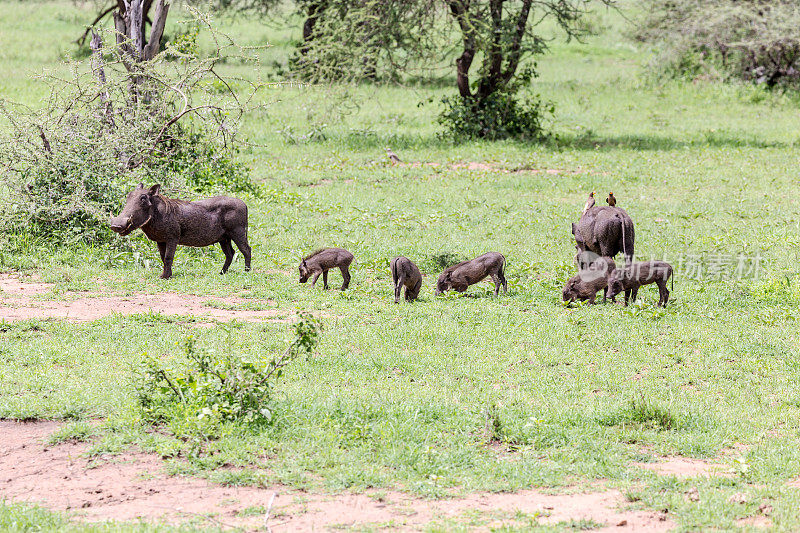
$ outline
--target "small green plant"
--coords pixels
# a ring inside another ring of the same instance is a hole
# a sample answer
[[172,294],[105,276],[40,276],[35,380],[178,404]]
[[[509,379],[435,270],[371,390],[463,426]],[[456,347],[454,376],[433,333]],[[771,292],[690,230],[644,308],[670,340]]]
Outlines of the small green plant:
[[186,337],[183,347],[187,363],[184,368],[174,369],[168,368],[156,358],[149,356],[145,359],[136,388],[136,398],[143,418],[150,423],[167,423],[174,426],[200,430],[204,437],[214,437],[221,423],[266,424],[273,422],[273,388],[276,380],[282,376],[285,367],[302,355],[310,356],[318,344],[321,327],[320,321],[308,313],[300,313],[294,326],[295,339],[284,352],[266,361],[248,361],[231,352],[223,353],[201,347],[193,336]]
[[49,445],[56,445],[68,442],[87,442],[97,433],[90,423],[83,421],[78,421],[65,426],[61,428],[51,435],[47,440]]
[[636,424],[648,429],[654,429],[660,431],[677,429],[683,425],[683,422],[669,409],[653,403],[650,399],[643,397],[632,400],[628,405],[611,414],[599,419],[598,423],[603,426],[616,426],[626,424]]
[[200,25],[195,23],[189,25],[185,30],[177,34],[174,39],[170,40],[167,47],[168,51],[167,56],[170,60],[179,60],[183,62],[199,59],[199,46],[197,41],[200,31]]

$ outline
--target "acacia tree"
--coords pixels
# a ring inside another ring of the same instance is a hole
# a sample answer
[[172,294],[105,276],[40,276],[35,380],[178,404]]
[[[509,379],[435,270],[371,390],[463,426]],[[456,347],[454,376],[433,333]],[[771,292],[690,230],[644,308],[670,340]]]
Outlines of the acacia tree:
[[293,66],[308,80],[378,77],[395,79],[408,74],[432,75],[441,71],[444,62],[454,61],[458,99],[447,102],[446,120],[467,123],[472,115],[484,115],[471,131],[470,136],[491,136],[500,129],[510,126],[509,135],[517,125],[534,120],[534,129],[539,129],[538,118],[542,111],[538,104],[520,104],[513,96],[534,74],[529,58],[546,52],[547,40],[541,36],[541,23],[551,19],[566,39],[580,38],[589,32],[584,20],[593,4],[613,6],[613,0],[304,0],[299,2],[306,14],[299,61]]

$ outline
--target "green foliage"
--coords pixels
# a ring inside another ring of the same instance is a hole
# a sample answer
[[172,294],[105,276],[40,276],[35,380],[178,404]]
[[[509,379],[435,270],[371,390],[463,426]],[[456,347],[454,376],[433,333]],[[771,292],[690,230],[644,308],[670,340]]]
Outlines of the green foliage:
[[[466,97],[458,95],[442,97],[444,107],[438,118],[439,124],[445,127],[444,136],[457,142],[475,139],[483,139],[496,140],[510,138],[537,141],[547,137],[544,121],[554,112],[554,104],[547,102],[543,102],[539,96],[527,94],[524,90],[538,75],[534,64],[520,70],[515,79],[501,85],[494,92],[485,93],[478,90],[473,95]],[[478,87],[491,81],[482,77],[475,83]]]
[[482,98],[475,96],[470,97],[452,96],[442,97],[444,108],[438,118],[438,123],[445,127],[444,135],[458,142],[481,138],[493,140],[512,138],[527,140],[542,140],[547,136],[542,120],[554,111],[552,104],[541,102],[538,98],[522,99],[512,92],[506,91],[499,91]]
[[200,33],[200,25],[195,23],[189,25],[182,31],[176,34],[173,39],[165,39],[165,47],[167,50],[167,58],[171,60],[189,61],[197,59],[199,52],[198,37]]
[[258,195],[261,191],[251,179],[249,169],[235,159],[238,150],[234,147],[222,147],[208,141],[208,135],[202,131],[185,132],[181,131],[179,136],[171,138],[166,144],[165,157],[160,161],[163,165],[162,171],[169,182],[185,183],[186,187],[198,193],[228,193],[241,192]]
[[604,426],[639,425],[646,429],[653,429],[659,431],[681,429],[688,424],[689,420],[677,416],[669,409],[655,403],[651,400],[643,396],[630,401],[628,405],[609,415],[599,418],[598,423]]
[[146,357],[136,388],[137,401],[144,419],[152,423],[168,423],[174,429],[178,427],[197,430],[205,437],[218,435],[222,423],[233,422],[245,425],[271,423],[274,418],[273,407],[274,384],[283,374],[284,368],[299,356],[312,354],[319,340],[320,322],[309,313],[299,313],[294,327],[295,339],[286,351],[267,360],[256,361],[246,360],[228,350],[222,353],[214,349],[199,347],[194,337],[188,336],[184,342],[185,368],[170,369],[154,357]]

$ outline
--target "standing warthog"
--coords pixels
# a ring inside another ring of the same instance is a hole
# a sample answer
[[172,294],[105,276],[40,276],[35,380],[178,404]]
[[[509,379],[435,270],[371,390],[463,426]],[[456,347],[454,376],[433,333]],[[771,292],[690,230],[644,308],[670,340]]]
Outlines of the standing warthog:
[[323,275],[324,289],[329,289],[327,281],[329,269],[338,267],[342,273],[343,279],[342,291],[348,288],[351,277],[349,271],[349,266],[355,257],[347,250],[340,248],[324,248],[311,253],[302,260],[299,267],[300,279],[300,283],[306,283],[313,273],[312,286],[314,286],[321,273]]
[[618,207],[593,205],[584,211],[578,223],[572,223],[572,232],[575,238],[577,251],[576,259],[579,269],[585,269],[589,265],[581,264],[578,260],[581,253],[588,251],[594,252],[600,256],[613,258],[617,253],[622,252],[628,265],[633,261],[635,236],[633,222],[625,210]]
[[[615,272],[608,278],[607,287],[608,296],[612,297],[624,291],[625,295],[625,303],[626,307],[630,296],[634,303],[640,286],[653,283],[657,284],[659,291],[659,306],[666,307],[669,297],[669,291],[666,286],[673,273],[673,268],[669,263],[662,261],[647,261],[643,262],[637,262]],[[674,278],[673,280],[673,291],[674,289]]]
[[610,277],[616,270],[616,265],[612,258],[602,257],[588,264],[586,268],[579,271],[578,275],[573,277],[568,280],[562,292],[563,301],[569,303],[579,300],[588,302],[594,305],[596,298],[596,294],[600,289],[604,290],[604,295],[603,300],[606,301],[607,291],[606,291]]
[[507,284],[504,274],[505,257],[501,253],[495,252],[489,252],[473,259],[450,266],[441,273],[438,279],[435,294],[438,295],[452,288],[459,292],[465,292],[468,286],[479,282],[490,275],[495,285],[495,296],[497,296],[501,285],[507,294]]
[[177,245],[204,247],[219,243],[226,257],[220,274],[225,274],[232,261],[234,252],[231,242],[235,243],[245,258],[245,270],[250,271],[251,249],[247,241],[248,219],[247,205],[241,200],[223,195],[192,202],[168,198],[160,194],[160,183],[147,189],[141,184],[128,193],[125,205],[119,216],[111,218],[109,224],[112,230],[124,236],[140,228],[149,239],[157,243],[163,264],[162,279],[169,279],[172,275],[172,266]]
[[392,274],[395,294],[395,303],[399,303],[399,300],[402,288],[405,287],[405,300],[412,301],[418,297],[422,283],[422,276],[420,271],[416,264],[406,257],[401,256],[392,260],[390,265]]

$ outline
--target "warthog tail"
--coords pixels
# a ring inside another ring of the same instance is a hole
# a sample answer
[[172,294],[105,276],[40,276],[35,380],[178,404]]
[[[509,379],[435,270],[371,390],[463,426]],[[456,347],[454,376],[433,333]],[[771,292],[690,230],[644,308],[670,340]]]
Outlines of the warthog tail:
[[392,273],[393,282],[394,286],[397,286],[398,279],[397,268],[397,262],[398,262],[397,258],[396,258],[392,260],[390,264],[390,268]]
[[[623,254],[625,257],[625,263],[627,267],[629,261],[626,243],[625,226],[625,222],[623,218],[617,215],[617,219],[620,220],[622,229],[622,237],[623,241],[622,244],[623,250]],[[630,262],[632,263],[633,258],[630,258]]]

